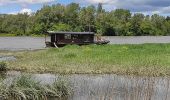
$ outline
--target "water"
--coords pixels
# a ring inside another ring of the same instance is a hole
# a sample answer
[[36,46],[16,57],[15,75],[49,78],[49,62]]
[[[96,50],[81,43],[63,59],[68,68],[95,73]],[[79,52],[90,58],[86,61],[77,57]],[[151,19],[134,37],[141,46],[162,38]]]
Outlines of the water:
[[22,50],[30,50],[43,49],[45,48],[45,44],[44,39],[43,37],[0,37],[0,50],[9,50],[13,51]]
[[109,40],[111,44],[137,44],[152,43],[170,43],[170,36],[109,36],[111,37],[107,36],[103,38],[105,38],[105,39]]
[[13,61],[17,59],[13,56],[0,56],[0,61]]
[[[69,99],[67,100],[169,100],[170,96],[170,90],[169,88],[170,84],[170,79],[165,77],[139,77],[131,76],[113,75],[115,74],[107,75],[109,74],[103,75],[82,75],[75,74],[71,75],[65,75],[65,76],[71,84],[73,89],[73,95],[69,97]],[[49,84],[53,83],[55,79],[59,77],[59,75],[49,74],[33,74],[33,76],[36,80],[41,81],[42,84]],[[6,77],[6,82],[8,79],[8,81],[14,77],[16,77],[22,73],[13,71],[11,72],[7,72]]]
[[[44,37],[0,37],[0,50],[15,50],[13,51],[22,50],[29,50],[44,49],[45,47],[45,41]],[[117,36],[111,36],[109,37],[108,36],[104,37],[104,38],[110,41],[110,44],[135,44],[152,43],[170,43],[170,36],[124,36],[126,37],[119,36],[121,37]],[[47,38],[48,42],[50,39],[51,38]]]

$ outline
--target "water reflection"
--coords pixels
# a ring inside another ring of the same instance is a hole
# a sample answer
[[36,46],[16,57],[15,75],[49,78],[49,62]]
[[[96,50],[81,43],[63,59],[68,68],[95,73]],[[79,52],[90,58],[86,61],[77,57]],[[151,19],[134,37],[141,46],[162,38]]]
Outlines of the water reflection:
[[[168,100],[170,95],[170,91],[169,86],[170,79],[167,77],[141,77],[128,76],[110,75],[79,75],[76,74],[72,75],[67,75],[63,76],[66,77],[71,84],[73,88],[73,95],[69,97],[69,99],[67,100]],[[45,74],[33,74],[33,76],[36,80],[41,81],[42,84],[50,84],[54,82],[56,78],[57,78],[61,75]],[[22,73],[13,71],[11,72],[7,72],[6,75],[6,80],[13,79],[11,78],[16,77]],[[54,100],[56,99],[51,99]]]

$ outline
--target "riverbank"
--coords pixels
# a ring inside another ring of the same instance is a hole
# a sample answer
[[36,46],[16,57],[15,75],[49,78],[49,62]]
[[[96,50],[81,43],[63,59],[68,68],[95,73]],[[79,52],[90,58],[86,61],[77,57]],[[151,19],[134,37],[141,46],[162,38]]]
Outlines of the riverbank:
[[23,37],[27,36],[34,37],[44,37],[44,34],[33,34],[23,35],[19,35],[11,33],[0,33],[0,37],[19,37],[23,36]]
[[16,52],[6,51],[5,53],[1,51],[0,54],[3,55],[12,55],[16,57],[17,59],[18,60],[14,61],[7,62],[8,68],[10,70],[16,70],[35,73],[38,72],[45,73],[50,72],[50,73],[73,74],[120,74],[144,76],[169,76],[170,74],[170,44],[142,44],[138,45],[100,45],[78,46],[68,46],[61,48],[57,49],[53,48],[45,50],[31,51],[24,51]]

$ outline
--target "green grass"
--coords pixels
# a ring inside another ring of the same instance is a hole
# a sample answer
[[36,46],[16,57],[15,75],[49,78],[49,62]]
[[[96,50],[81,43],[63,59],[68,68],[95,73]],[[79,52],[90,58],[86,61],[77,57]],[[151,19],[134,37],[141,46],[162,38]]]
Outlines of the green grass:
[[17,57],[18,59],[17,61],[9,62],[7,67],[11,70],[19,70],[29,72],[49,72],[53,73],[72,74],[78,73],[85,74],[113,74],[111,73],[118,74],[140,75],[155,76],[170,76],[170,44],[142,44],[140,45],[100,45],[78,46],[67,46],[62,48],[56,49],[54,48],[45,50],[35,51],[27,51],[11,53],[5,53],[8,54],[13,55]]
[[[0,37],[17,37],[18,35],[17,34],[7,33],[0,33]],[[43,37],[45,35],[43,34],[30,34],[26,35],[22,35],[22,36],[26,36],[37,37]],[[19,36],[20,36],[20,35],[19,34]]]
[[0,37],[12,37],[16,36],[16,34],[4,33],[0,33]]

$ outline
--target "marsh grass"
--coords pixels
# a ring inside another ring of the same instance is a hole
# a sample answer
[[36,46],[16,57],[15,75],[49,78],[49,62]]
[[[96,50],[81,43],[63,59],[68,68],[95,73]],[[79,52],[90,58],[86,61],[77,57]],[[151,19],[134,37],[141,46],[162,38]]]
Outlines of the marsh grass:
[[[15,77],[11,83],[12,84],[6,83],[1,82],[0,85],[0,99],[3,100],[47,100],[49,98],[56,98],[60,99],[60,98],[69,96],[71,92],[71,89],[67,83],[68,82],[63,79],[64,80],[59,80],[57,79],[54,83],[49,85],[50,84],[43,85],[39,82],[34,79],[33,79],[31,75],[24,75],[24,74],[20,76],[16,78]],[[63,83],[65,84],[60,84]]]
[[0,71],[6,71],[7,69],[7,64],[4,62],[0,62]]
[[165,76],[170,75],[170,44],[141,44],[139,45],[93,45],[83,46],[69,45],[65,47],[56,49],[52,48],[47,50],[33,51],[28,51],[18,52],[13,53],[14,56],[18,58],[18,60],[9,62],[8,64],[9,69],[14,70],[20,70],[30,72],[46,72],[70,74],[74,73],[93,74],[109,74],[113,73],[120,74],[141,75],[154,76]]

